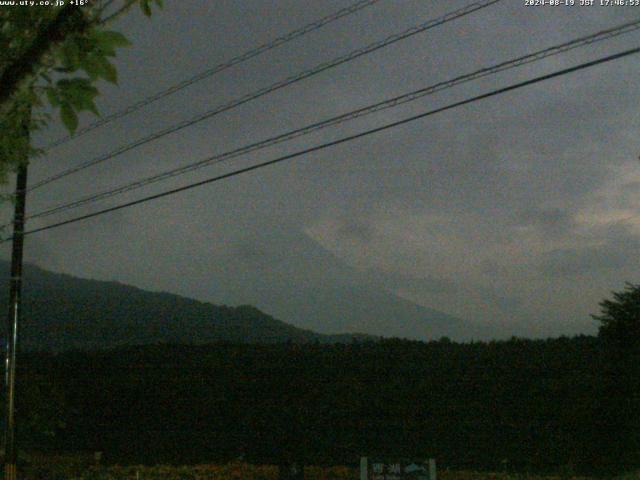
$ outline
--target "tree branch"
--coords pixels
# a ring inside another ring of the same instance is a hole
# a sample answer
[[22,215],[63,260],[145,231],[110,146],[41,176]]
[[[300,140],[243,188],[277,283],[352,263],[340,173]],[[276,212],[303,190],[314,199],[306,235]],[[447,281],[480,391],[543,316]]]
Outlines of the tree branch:
[[32,75],[41,63],[43,57],[50,51],[52,47],[64,41],[70,34],[84,31],[88,27],[89,23],[82,12],[82,8],[69,4],[62,9],[54,20],[38,34],[30,47],[24,52],[22,56],[7,67],[0,76],[0,106],[4,106],[8,102],[19,87],[22,81]]
[[107,17],[103,19],[98,22],[99,25],[103,25],[110,22],[114,20],[123,14],[133,6],[138,0],[126,0],[123,6],[118,9]]

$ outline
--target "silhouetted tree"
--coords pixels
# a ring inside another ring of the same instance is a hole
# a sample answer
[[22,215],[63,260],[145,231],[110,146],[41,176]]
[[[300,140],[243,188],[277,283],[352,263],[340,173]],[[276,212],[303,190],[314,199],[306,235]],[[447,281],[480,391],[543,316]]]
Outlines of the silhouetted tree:
[[603,300],[600,304],[601,314],[591,316],[600,323],[599,332],[603,355],[600,370],[600,391],[598,397],[599,409],[593,420],[598,437],[606,441],[600,443],[601,466],[610,472],[615,472],[636,468],[640,460],[640,422],[636,414],[640,408],[640,399],[637,394],[640,388],[640,371],[638,364],[640,356],[640,286],[628,283],[623,291],[613,292],[613,298]]
[[618,292],[613,292],[613,300],[604,299],[600,304],[601,310],[601,315],[591,315],[594,319],[600,322],[599,333],[600,338],[608,342],[612,342],[620,346],[630,347],[640,345],[640,285],[635,285],[627,282],[625,290]]

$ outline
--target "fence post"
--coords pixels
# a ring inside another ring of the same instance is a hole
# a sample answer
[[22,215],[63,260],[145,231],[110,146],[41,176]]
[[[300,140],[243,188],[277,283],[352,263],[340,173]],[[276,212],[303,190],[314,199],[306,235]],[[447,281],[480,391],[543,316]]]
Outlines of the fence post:
[[431,458],[430,460],[429,458],[429,480],[437,480],[436,465],[435,459]]
[[368,474],[368,458],[366,457],[361,457],[360,466],[360,480],[367,480]]

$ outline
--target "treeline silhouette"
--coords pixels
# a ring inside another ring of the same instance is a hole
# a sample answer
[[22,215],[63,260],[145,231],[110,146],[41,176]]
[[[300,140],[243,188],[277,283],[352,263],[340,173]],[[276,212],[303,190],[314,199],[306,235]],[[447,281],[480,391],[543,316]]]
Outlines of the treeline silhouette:
[[158,345],[89,352],[25,353],[19,358],[18,387],[19,442],[23,449],[56,452],[102,451],[106,463],[218,463],[241,457],[248,462],[273,464],[292,459],[311,465],[356,464],[360,456],[436,457],[440,467],[491,470],[592,473],[629,470],[640,466],[640,365],[637,347],[617,348],[591,336],[542,340],[512,339],[508,341],[458,344],[445,339],[428,343],[400,340],[338,344],[217,344],[204,346]]

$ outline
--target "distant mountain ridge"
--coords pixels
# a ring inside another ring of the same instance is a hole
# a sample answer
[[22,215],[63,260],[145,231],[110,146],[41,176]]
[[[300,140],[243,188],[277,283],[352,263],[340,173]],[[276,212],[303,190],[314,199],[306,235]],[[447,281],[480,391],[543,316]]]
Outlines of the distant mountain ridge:
[[[363,334],[344,334],[328,335],[296,327],[276,319],[254,307],[246,305],[237,307],[219,306],[168,293],[151,292],[115,282],[80,279],[69,275],[50,272],[28,263],[24,269],[23,321],[19,328],[20,348],[30,350],[98,349],[119,346],[164,343],[200,344],[219,342],[250,343],[305,342],[349,342],[354,339],[377,338]],[[0,288],[8,292],[9,262],[0,261]],[[6,312],[8,294],[4,293],[1,304]]]
[[186,289],[169,278],[140,280],[148,286],[161,281],[168,290],[203,299],[214,298],[221,302],[237,305],[250,304],[297,327],[325,334],[337,332],[360,332],[383,337],[395,337],[426,341],[446,336],[458,341],[486,339],[500,336],[501,331],[411,301],[399,296],[396,291],[405,289],[409,292],[416,281],[381,271],[356,268],[302,232],[289,229],[266,242],[256,244],[253,237],[245,238],[246,244],[237,239],[229,243],[235,246],[227,256],[219,255],[211,265],[191,270],[192,274],[207,281],[200,286],[191,285]]

